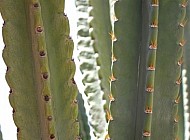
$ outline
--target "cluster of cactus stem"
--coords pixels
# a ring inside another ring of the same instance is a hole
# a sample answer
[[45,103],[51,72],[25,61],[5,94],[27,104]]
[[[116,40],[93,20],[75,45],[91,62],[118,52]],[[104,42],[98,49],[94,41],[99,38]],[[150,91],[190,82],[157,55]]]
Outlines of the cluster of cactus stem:
[[[181,67],[183,60],[183,49],[185,44],[184,31],[186,21],[186,13],[187,1],[165,1],[165,2],[156,0],[142,1],[142,3],[135,1],[131,1],[109,0],[110,10],[110,19],[112,28],[110,32],[111,40],[111,46],[103,46],[105,47],[109,47],[111,54],[111,64],[107,63],[110,67],[110,76],[108,77],[101,73],[105,79],[109,79],[109,86],[105,87],[103,83],[103,89],[109,89],[108,99],[109,109],[106,110],[109,126],[108,133],[105,139],[150,139],[154,139],[158,138],[158,134],[163,135],[163,138],[168,139],[183,139],[184,136],[180,133],[183,131],[183,114],[181,114],[181,107],[183,111],[182,99],[183,95],[180,89],[181,83]],[[126,95],[125,100],[119,99],[120,96],[124,97],[119,89],[121,84],[132,85],[132,82],[129,72],[132,76],[132,67],[136,66],[136,78],[137,91],[125,88],[121,89],[131,95]],[[164,64],[164,60],[160,61],[162,59],[167,57],[170,58],[171,52],[173,56],[172,60],[167,60],[168,65],[172,66],[172,68],[167,67],[169,71],[173,70],[172,75],[168,78],[162,76],[160,72],[164,71],[163,69],[166,64]],[[164,20],[163,12],[169,4],[171,8],[173,3],[173,9],[178,8],[176,14],[170,13],[173,19],[172,20]],[[170,129],[170,135],[168,135],[163,131],[157,129],[156,121],[164,121],[159,124],[163,125],[165,121],[165,125]],[[134,13],[141,10],[127,11],[135,5],[138,9],[142,8],[142,18],[136,14],[132,17],[131,17],[125,13]],[[128,116],[130,122],[136,121],[131,125],[124,121],[122,125],[121,120],[124,116]],[[128,74],[122,73],[120,69],[122,69],[122,61],[126,64],[126,71],[129,70]],[[162,115],[168,116],[170,118],[167,122],[161,117],[157,117],[158,112],[162,112]],[[138,47],[135,52],[137,55],[132,58],[128,52],[133,53],[138,44]],[[165,24],[167,27],[170,23],[172,27],[167,31],[163,31]],[[131,39],[134,34],[143,34],[142,35],[140,40],[137,35],[135,39]],[[164,104],[168,104],[168,108],[163,109],[162,105],[160,105],[159,100]],[[131,26],[129,22],[136,25],[133,30],[127,29]],[[164,79],[167,83],[167,85],[160,87],[161,83]],[[137,102],[128,103],[131,98],[135,99]],[[164,34],[170,35],[169,39],[163,38]],[[139,23],[138,20],[142,23],[142,27],[140,27],[134,23]],[[102,60],[100,60],[100,69],[106,67],[105,65],[101,65]],[[163,50],[165,45],[165,57],[161,54]],[[131,43],[134,40],[142,43],[136,44]],[[132,117],[134,115],[135,120],[129,117],[129,113]],[[126,105],[121,108],[120,113],[118,110],[122,105]],[[173,90],[167,91],[169,86]],[[124,110],[128,110],[127,114],[124,114]],[[96,29],[98,25],[91,26]],[[163,11],[159,11],[161,2],[161,8]],[[125,9],[121,9],[123,5],[125,5]],[[101,52],[102,46],[98,46]],[[155,68],[158,62],[158,70]],[[99,40],[97,41],[103,41],[95,35]],[[163,95],[166,90],[168,94]],[[162,40],[166,44],[162,45]],[[157,53],[157,48],[161,51]],[[136,62],[131,60],[136,58]],[[154,100],[155,108],[153,105],[153,98]],[[123,117],[119,118],[119,113]],[[125,132],[121,132],[122,127]],[[133,49],[129,47],[133,45]],[[172,49],[173,46],[173,51],[168,52]],[[121,59],[125,57],[125,61]],[[143,76],[145,72],[147,76]],[[137,96],[133,93],[137,92]],[[116,130],[119,126],[120,130]],[[160,24],[162,28],[159,28]],[[143,28],[140,30],[137,28]],[[121,31],[122,29],[127,31]],[[125,52],[123,48],[126,48]],[[134,129],[132,133],[132,128]],[[124,24],[125,21],[126,27]],[[130,106],[130,108],[126,107]]]
[[[82,77],[81,82],[84,87],[84,91],[80,90],[77,98],[77,87],[74,79],[75,65],[72,57],[74,45],[72,38],[70,36],[69,21],[67,16],[64,12],[65,0],[52,1],[48,0],[19,0],[16,2],[12,0],[0,0],[0,11],[4,20],[3,31],[3,36],[5,47],[3,53],[3,58],[7,66],[6,79],[10,88],[9,100],[13,110],[13,116],[17,129],[17,136],[19,140],[64,140],[75,140],[79,139],[88,140],[141,140],[156,140],[161,139],[170,140],[183,140],[188,139],[185,135],[187,119],[184,114],[188,114],[189,110],[184,108],[185,105],[189,107],[189,101],[185,102],[185,98],[190,99],[186,93],[190,92],[189,86],[190,76],[189,54],[190,44],[189,42],[190,24],[187,20],[190,16],[190,7],[187,0],[80,0],[76,0],[76,5],[78,20],[77,25],[78,33],[78,38],[76,46],[78,51],[77,61],[80,66],[76,68],[81,72]],[[186,74],[182,73],[182,69],[186,69]]]

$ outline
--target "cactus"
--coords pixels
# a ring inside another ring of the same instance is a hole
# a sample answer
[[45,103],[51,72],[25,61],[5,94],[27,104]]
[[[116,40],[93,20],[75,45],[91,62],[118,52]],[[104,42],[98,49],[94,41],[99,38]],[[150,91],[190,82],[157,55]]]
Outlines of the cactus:
[[[186,19],[186,8],[187,0],[182,0],[178,1],[164,0],[136,1],[124,0],[126,1],[114,0],[110,0],[110,14],[112,29],[110,30],[112,45],[110,45],[107,54],[111,53],[110,58],[111,63],[101,64],[101,62],[106,62],[102,58],[105,54],[101,54],[106,47],[98,46],[99,48],[100,69],[109,69],[111,71],[110,76],[110,86],[103,86],[104,89],[109,90],[110,96],[116,101],[110,100],[110,111],[107,113],[109,124],[108,134],[105,139],[118,139],[122,140],[129,139],[177,139],[183,130],[181,124],[184,125],[178,117],[183,109],[179,103],[180,95],[179,91],[181,82],[181,66],[184,44],[184,30]],[[104,26],[104,22],[100,25],[96,24],[92,24],[93,30],[98,30],[100,26]],[[105,38],[98,40],[101,33],[97,33],[93,37],[99,41],[105,40],[108,38]],[[109,76],[102,70],[103,79],[109,79]],[[96,17],[104,19],[103,15],[99,14],[94,16],[94,21]],[[97,7],[96,9],[101,9],[101,5],[93,5]],[[102,22],[103,20],[98,20]]]
[[55,1],[43,0],[20,0],[16,1],[10,0],[0,0],[1,9],[1,13],[4,20],[3,31],[3,38],[6,45],[3,52],[3,57],[7,66],[6,79],[10,87],[10,103],[13,108],[13,117],[17,128],[17,136],[19,140],[35,140],[62,139],[72,140],[77,138],[78,136],[77,108],[76,97],[77,95],[75,83],[73,79],[75,68],[74,62],[72,60],[73,41],[69,36],[69,24],[67,16],[64,13],[64,0]]
[[2,135],[1,128],[0,131],[0,140],[3,140]]
[[88,121],[88,116],[87,118],[86,111],[84,106],[84,102],[81,94],[78,94],[78,99],[77,97],[79,104],[79,112],[78,116],[79,120],[80,132],[80,136],[82,139],[83,140],[90,140],[91,138],[90,133],[90,129]]
[[[188,139],[184,133],[187,129],[184,122],[187,120],[184,114],[190,111],[185,108],[185,92],[190,92],[189,55],[189,42],[190,22],[188,22],[190,6],[187,4],[187,0],[77,0],[76,5],[79,13],[86,14],[78,17],[78,48],[79,54],[78,58],[75,62],[79,61],[80,66],[77,71],[81,71],[82,78],[76,80],[82,82],[82,89],[76,101],[77,94],[75,82],[73,78],[75,67],[72,57],[73,44],[72,40],[69,36],[69,24],[67,16],[64,13],[64,0],[55,1],[43,0],[32,0],[28,1],[20,0],[16,2],[12,0],[1,0],[0,5],[2,16],[5,22],[3,28],[3,33],[4,41],[6,46],[3,52],[3,57],[7,66],[6,78],[10,88],[10,103],[13,108],[13,117],[18,129],[18,139],[25,140],[31,140],[64,139],[69,140],[80,139],[78,125],[78,119],[80,123],[80,134],[84,140],[151,140],[167,140]],[[77,103],[79,103],[79,112],[77,120]],[[186,70],[186,74],[182,73],[182,69]]]
[[[185,77],[183,81],[184,87],[183,89],[185,94],[186,94],[185,98],[187,99],[184,101],[186,106],[185,115],[185,121],[186,125],[185,130],[187,136],[188,134],[188,140],[190,137],[190,119],[189,115],[190,109],[190,94],[189,96],[190,90],[190,67],[189,63],[190,59],[189,60],[190,56],[190,52],[189,54],[190,48],[190,43],[188,40],[186,44],[186,45],[184,49],[184,56],[183,63],[184,61],[183,67],[184,77]],[[189,36],[190,28],[190,22],[188,22],[187,23],[187,27],[185,31],[185,35],[187,39],[189,39],[190,35]],[[187,8],[187,12],[186,13],[188,18],[190,15],[190,7],[188,4]],[[189,21],[189,17],[188,20]]]

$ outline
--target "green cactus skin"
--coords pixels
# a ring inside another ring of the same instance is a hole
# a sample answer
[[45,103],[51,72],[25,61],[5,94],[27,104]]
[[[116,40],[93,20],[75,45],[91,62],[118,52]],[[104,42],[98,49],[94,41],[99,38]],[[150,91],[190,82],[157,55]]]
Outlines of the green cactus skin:
[[[138,64],[140,48],[141,34],[141,24],[138,24],[142,22],[141,13],[141,1],[135,0],[131,1],[131,0],[120,1],[114,0],[110,0],[110,8],[111,14],[110,16],[112,24],[111,37],[112,43],[112,47],[111,51],[113,56],[118,60],[116,61],[112,59],[110,86],[111,84],[110,90],[115,100],[115,101],[111,103],[109,120],[110,120],[108,131],[109,133],[109,137],[114,140],[120,139],[121,140],[131,139],[135,139],[136,128],[135,124],[136,120],[136,112],[139,105],[142,109],[142,104],[137,104],[138,90]],[[108,137],[105,139],[109,139]]]
[[[111,26],[109,10],[109,0],[89,0],[89,3],[92,8],[91,8],[90,12],[91,20],[89,21],[92,40],[93,40],[93,44],[92,44],[96,53],[98,53],[97,63],[100,68],[99,72],[99,76],[101,80],[101,85],[105,95],[104,96],[105,99],[108,100],[110,93],[110,89],[109,78],[111,74],[110,65],[111,67],[111,42],[109,33],[111,32]],[[108,107],[108,103],[106,106],[105,104],[105,109],[109,108]]]
[[0,140],[3,140],[2,135],[1,128],[0,131]]
[[[190,110],[190,93],[189,95],[190,91],[190,64],[189,66],[190,58],[190,41],[187,41],[187,42],[184,48],[183,66],[184,74],[185,78],[184,79],[185,89],[183,85],[184,93],[185,94],[187,95],[184,97],[188,99],[188,102],[184,104],[189,107],[188,108],[185,112],[186,115],[190,115],[189,114]],[[188,117],[186,116],[185,121],[186,124],[189,124],[185,126],[186,135],[188,135],[188,138],[185,139],[189,139],[190,137],[190,117]],[[189,18],[186,20],[188,20],[187,24],[187,28],[185,29],[185,33],[186,39],[189,39],[190,35],[190,25]],[[187,17],[188,17],[190,16],[190,4],[188,4],[187,7],[187,12],[186,10]]]
[[75,70],[74,62],[71,60],[73,47],[73,42],[69,35],[69,24],[68,19],[64,13],[64,0],[55,1],[43,0],[32,0],[28,1],[22,0],[15,1],[9,0],[1,0],[0,3],[2,16],[5,22],[3,28],[3,36],[6,47],[4,48],[3,57],[8,68],[6,74],[7,81],[11,89],[10,92],[10,103],[13,108],[13,117],[18,131],[17,136],[19,140],[35,140],[62,139],[72,140],[78,137],[78,122],[76,122],[78,106],[75,102],[77,94],[75,82],[73,81],[73,77]]
[[100,81],[98,73],[98,69],[96,59],[96,54],[92,45],[94,41],[92,40],[91,39],[89,32],[89,26],[88,22],[89,16],[88,9],[92,9],[89,6],[88,0],[84,1],[85,0],[77,0],[76,2],[79,19],[78,17],[78,46],[79,54],[78,58],[80,62],[80,69],[83,76],[82,82],[83,82],[85,89],[84,88],[84,93],[81,93],[84,98],[85,95],[85,99],[87,99],[85,106],[86,108],[90,108],[86,110],[86,111],[88,115],[88,119],[90,126],[91,134],[95,135],[90,138],[92,139],[100,140],[105,136],[106,132],[106,128],[107,124],[105,116],[104,108],[105,100],[102,99],[104,95],[102,89],[101,91]]
[[77,98],[78,102],[79,106],[78,104],[79,112],[78,116],[80,129],[79,128],[80,132],[80,136],[82,139],[83,140],[89,140],[91,139],[90,132],[90,128],[88,123],[88,119],[86,113],[85,107],[84,106],[84,102],[81,94],[79,93]]
[[[150,7],[153,4],[149,11],[143,11],[143,19],[138,15],[132,14],[130,13],[136,13],[141,11],[141,3],[136,1],[127,1],[110,0],[110,6],[112,10],[110,17],[114,17],[112,24],[112,53],[118,60],[112,64],[111,70],[112,75],[111,84],[111,92],[116,101],[111,104],[111,117],[109,127],[109,134],[111,139],[118,139],[122,140],[129,139],[151,139],[176,139],[179,137],[178,114],[178,109],[179,89],[181,81],[181,66],[180,61],[183,55],[184,35],[184,28],[186,5],[186,1],[181,1],[161,0],[159,6],[157,5],[158,1],[153,0],[148,2],[148,7],[142,9],[144,10]],[[147,59],[146,71],[147,75],[145,79],[142,75],[144,61],[143,56]],[[142,35],[142,46],[139,44],[141,39],[139,35],[141,32],[139,25],[135,23],[143,23]],[[158,39],[158,53],[154,47],[157,43]],[[148,51],[145,53],[139,51],[144,49]],[[159,18],[158,15],[158,7],[160,7],[161,11],[159,11]],[[160,25],[158,30],[158,18]],[[146,22],[150,28],[144,25]],[[157,67],[155,73],[154,70],[155,66]],[[139,54],[140,56],[140,60],[138,63]],[[149,36],[147,39],[143,36]],[[143,92],[141,86],[144,86]],[[126,66],[124,69],[120,68]],[[135,6],[135,11],[133,12],[134,8]],[[136,42],[132,42],[134,39]]]
[[154,86],[155,76],[156,58],[157,43],[158,31],[158,24],[159,5],[159,1],[157,0],[153,0],[149,2],[147,7],[149,7],[149,14],[150,12],[149,19],[149,37],[147,49],[148,48],[147,65],[147,70],[146,85],[145,89],[146,91],[145,100],[145,104],[144,108],[145,116],[143,130],[143,139],[148,140],[150,140],[151,134],[151,128],[152,116],[153,102]]
[[155,84],[154,101],[152,121],[152,130],[151,139],[178,139],[179,135],[179,124],[178,126],[180,120],[178,120],[179,115],[178,110],[178,101],[180,97],[180,93],[179,93],[181,81],[181,60],[183,56],[184,36],[184,28],[186,8],[186,1],[182,0],[178,1],[178,0],[171,1],[173,0],[160,0],[159,5],[160,8],[159,13],[159,25],[158,42],[157,59],[156,63]]

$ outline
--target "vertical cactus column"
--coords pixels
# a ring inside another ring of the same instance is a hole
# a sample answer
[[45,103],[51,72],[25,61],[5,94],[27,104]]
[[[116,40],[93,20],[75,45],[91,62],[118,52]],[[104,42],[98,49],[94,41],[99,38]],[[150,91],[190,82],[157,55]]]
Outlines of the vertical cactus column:
[[3,57],[7,66],[6,78],[10,88],[10,102],[13,109],[13,116],[18,132],[17,136],[19,140],[35,140],[62,139],[72,140],[78,137],[77,107],[76,98],[76,86],[73,77],[75,69],[75,65],[71,58],[72,57],[73,43],[72,39],[69,36],[69,24],[67,16],[64,13],[64,0],[55,1],[43,0],[32,0],[28,1],[22,0],[15,2],[11,0],[0,0],[2,17],[4,19],[3,34],[4,41],[6,46],[3,52]]
[[79,114],[78,112],[79,127],[80,125],[79,134],[81,139],[84,140],[90,140],[91,138],[90,133],[90,129],[88,121],[88,116],[87,118],[86,110],[84,106],[84,101],[81,94],[78,94],[78,99],[77,97],[78,102]]
[[152,128],[151,139],[179,139],[179,132],[181,131],[179,128],[179,124],[181,120],[179,117],[179,102],[181,97],[180,93],[181,77],[181,69],[183,54],[183,49],[185,44],[184,31],[185,23],[186,19],[186,10],[187,0],[159,0],[159,9],[160,7],[159,14],[158,45],[156,65],[155,79],[154,98],[153,114],[152,119]]
[[[127,139],[150,139],[178,139],[181,126],[179,128],[179,111],[179,101],[181,96],[179,91],[181,82],[181,68],[184,42],[184,32],[186,7],[187,1],[162,1],[164,0],[156,1],[158,0],[143,1],[142,5],[136,1],[126,1],[110,0],[110,14],[112,25],[111,37],[112,43],[112,60],[110,84],[111,85],[110,92],[115,100],[110,107],[110,112],[109,135],[107,138],[124,140]],[[131,13],[141,13],[141,5],[142,7],[142,18],[134,14],[128,15],[135,7],[135,11]],[[136,23],[142,24],[142,31],[140,26]],[[142,74],[146,72],[146,76]],[[121,128],[118,131],[117,128]]]
[[151,134],[151,130],[152,116],[153,102],[154,86],[155,76],[156,58],[157,43],[158,31],[158,24],[159,18],[158,20],[159,6],[159,0],[153,0],[149,3],[147,3],[149,8],[149,16],[148,14],[149,20],[148,18],[149,24],[148,40],[148,44],[147,48],[149,48],[148,50],[147,59],[146,70],[147,70],[145,90],[146,90],[145,100],[145,104],[144,109],[145,115],[143,131],[143,139],[150,140]]
[[[111,71],[110,78],[110,93],[114,100],[111,104],[110,109],[109,116],[109,126],[107,139],[118,139],[122,140],[131,139],[135,139],[136,132],[136,128],[137,110],[140,107],[142,111],[142,104],[138,102],[138,82],[139,78],[138,65],[140,56],[141,44],[140,45],[141,39],[141,32],[142,34],[141,27],[142,19],[141,12],[142,10],[141,5],[141,1],[135,0],[131,1],[131,0],[120,1],[116,0],[110,0],[110,17],[112,25],[112,29],[110,31],[111,38],[112,44],[110,47],[111,55],[110,59],[112,63],[111,68],[110,66]],[[137,125],[142,126],[142,121]]]
[[89,3],[91,7],[89,12],[90,16],[89,20],[91,37],[93,41],[93,44],[92,44],[96,53],[98,53],[97,62],[98,66],[100,67],[99,74],[101,81],[102,90],[104,91],[105,95],[105,99],[108,99],[108,96],[110,93],[109,77],[111,73],[110,67],[111,65],[111,42],[109,32],[110,34],[111,29],[110,14],[109,15],[110,10],[109,5],[109,0],[103,0],[105,1],[99,0],[89,0]]
[[1,128],[0,131],[0,140],[3,140],[2,135]]

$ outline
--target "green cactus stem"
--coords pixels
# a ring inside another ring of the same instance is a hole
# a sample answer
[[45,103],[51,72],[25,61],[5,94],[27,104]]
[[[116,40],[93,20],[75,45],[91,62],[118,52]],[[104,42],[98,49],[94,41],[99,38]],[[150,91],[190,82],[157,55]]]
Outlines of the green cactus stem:
[[159,4],[159,0],[153,0],[149,2],[151,3],[147,3],[149,8],[149,30],[148,36],[149,34],[148,44],[147,48],[149,48],[148,51],[147,61],[146,68],[147,69],[146,82],[145,91],[146,89],[145,102],[144,110],[145,114],[145,117],[143,131],[143,139],[148,140],[150,140],[151,132],[151,128],[153,107],[153,103],[154,85],[155,77],[156,59],[157,42],[158,32],[158,24]]
[[[190,91],[190,64],[189,66],[190,58],[190,41],[187,41],[187,43],[184,48],[184,56],[182,60],[183,64],[183,72],[184,76],[183,79],[183,87],[184,95],[186,100],[184,100],[184,103],[186,107],[185,114],[185,131],[187,138],[185,139],[189,139],[190,137],[190,119],[189,115],[190,111],[190,93],[189,95]],[[185,35],[186,39],[189,39],[190,36],[189,32],[190,34],[190,26],[189,17],[188,20],[187,24],[186,22],[187,26],[185,29]],[[190,6],[188,3],[187,7],[187,11],[186,12],[188,18],[190,15]]]
[[181,60],[183,56],[183,50],[185,41],[184,40],[184,26],[186,14],[186,7],[187,1],[181,0],[180,1],[176,0],[160,0],[159,3],[160,10],[159,11],[159,22],[158,45],[156,65],[155,81],[154,104],[153,108],[152,125],[152,130],[151,139],[178,139],[180,130],[179,129],[179,114],[178,112],[179,108],[178,101],[180,96],[181,74]]
[[88,118],[86,114],[86,111],[84,106],[84,102],[81,94],[79,92],[78,96],[77,101],[78,99],[79,112],[78,116],[80,129],[80,136],[82,139],[83,140],[89,140],[91,139],[90,132],[90,128],[88,122]]
[[1,128],[0,131],[0,140],[3,140],[2,135]]
[[77,96],[76,87],[73,77],[75,70],[75,66],[72,60],[73,41],[69,36],[69,24],[67,16],[64,13],[64,0],[55,1],[43,0],[32,0],[28,1],[22,0],[15,1],[9,0],[1,0],[0,3],[2,16],[5,22],[3,28],[3,36],[6,47],[4,48],[3,57],[8,68],[6,74],[7,81],[11,89],[10,92],[10,102],[13,109],[13,117],[18,131],[17,136],[19,140],[35,140],[62,139],[72,140],[78,137],[77,107],[77,103],[74,102]]
[[91,7],[90,10],[90,21],[89,19],[91,37],[93,41],[92,44],[96,53],[98,53],[97,63],[100,68],[99,72],[99,76],[101,80],[102,91],[103,90],[105,94],[104,98],[108,99],[108,95],[110,95],[110,91],[109,78],[111,74],[110,65],[111,67],[111,42],[109,33],[111,32],[110,14],[109,13],[110,10],[109,5],[109,0],[89,0],[89,3]]
[[[170,1],[172,0],[164,1],[160,0],[158,4],[158,0],[144,1],[142,5],[136,1],[124,1],[110,0],[111,17],[112,25],[112,56],[115,56],[117,60],[112,64],[111,71],[111,92],[115,100],[111,105],[110,110],[109,138],[113,139],[118,139],[122,140],[129,139],[152,139],[177,139],[179,136],[178,104],[180,84],[181,84],[181,68],[180,61],[183,55],[184,37],[184,26],[185,19],[186,1]],[[143,18],[140,14],[130,14],[133,13],[139,13],[142,11]],[[158,17],[158,8],[161,9]],[[142,30],[138,23],[142,24]],[[142,74],[146,72],[146,77]],[[158,45],[158,51],[157,48],[157,43]]]
[[142,109],[142,104],[138,104],[137,100],[138,94],[138,64],[140,48],[141,34],[141,2],[137,0],[132,1],[128,0],[124,1],[110,0],[110,15],[112,26],[112,30],[110,30],[111,34],[112,45],[110,47],[111,55],[110,60],[112,61],[110,79],[110,94],[111,92],[115,101],[111,103],[109,117],[108,119],[110,120],[108,131],[110,136],[106,138],[125,140],[128,139],[135,139],[136,128],[135,124],[136,120],[136,112],[139,105]]

